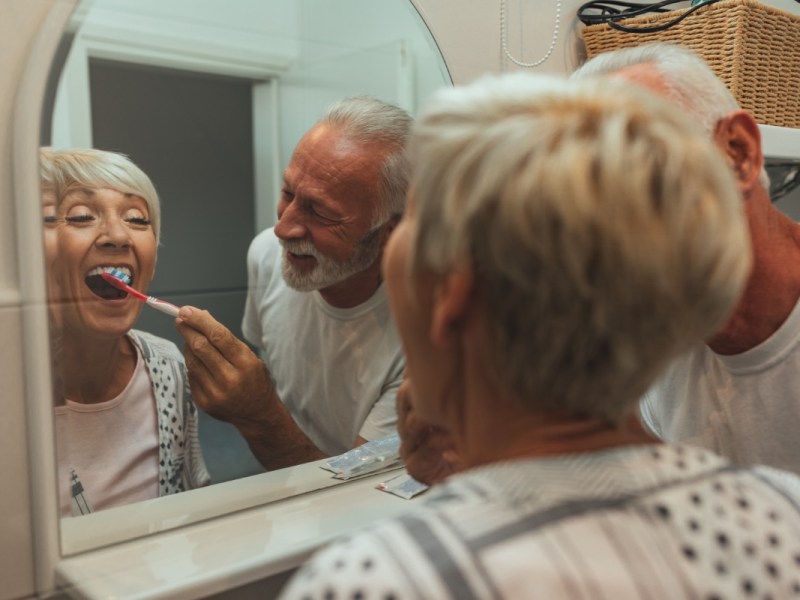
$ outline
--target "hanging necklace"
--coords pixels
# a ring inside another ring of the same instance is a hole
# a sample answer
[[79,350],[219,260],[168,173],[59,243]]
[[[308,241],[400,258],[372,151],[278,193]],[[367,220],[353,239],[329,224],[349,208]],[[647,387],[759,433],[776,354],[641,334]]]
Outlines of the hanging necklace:
[[555,49],[558,38],[560,25],[562,0],[556,0],[556,12],[555,25],[551,41],[548,49],[542,58],[534,62],[526,63],[512,56],[508,48],[507,39],[506,4],[508,0],[500,0],[500,19],[501,41],[502,51],[509,60],[520,67],[533,68],[543,64],[552,54]]

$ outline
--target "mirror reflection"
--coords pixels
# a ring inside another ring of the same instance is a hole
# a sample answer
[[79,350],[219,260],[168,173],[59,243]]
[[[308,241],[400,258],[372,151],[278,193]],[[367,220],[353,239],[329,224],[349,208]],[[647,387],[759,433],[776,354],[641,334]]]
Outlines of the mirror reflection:
[[248,290],[243,325],[244,337],[264,354],[264,363],[207,313],[183,310],[178,330],[186,338],[186,358],[194,394],[206,412],[237,427],[262,465],[271,470],[338,455],[366,442],[384,438],[396,432],[395,396],[403,378],[405,362],[381,277],[382,250],[403,213],[410,169],[404,151],[412,120],[406,110],[378,99],[360,96],[337,101],[299,141],[283,174],[275,227],[258,234],[248,250]]
[[183,359],[175,344],[163,338],[132,329],[143,305],[134,297],[110,285],[101,275],[114,271],[137,290],[146,291],[156,267],[160,220],[159,198],[149,178],[132,161],[114,152],[87,150],[41,151],[45,252],[48,279],[53,369],[56,375],[55,416],[61,516],[78,516],[113,506],[149,499],[206,485],[209,481],[198,438],[197,412],[191,397]]
[[[381,250],[402,209],[405,187],[401,148],[409,118],[424,97],[450,81],[429,33],[409,2],[252,0],[221,2],[97,0],[79,5],[73,27],[42,145],[43,203],[51,310],[62,515],[72,515],[227,481],[332,455],[394,430],[394,394],[404,369],[378,270]],[[181,325],[106,284],[100,272],[113,269],[129,277],[131,287],[179,306],[196,307]],[[339,105],[339,113],[320,120],[337,100],[362,97]],[[188,340],[187,374],[179,360]],[[249,403],[231,397],[231,389],[239,389]],[[234,380],[218,365],[236,366]],[[220,345],[216,330],[228,335],[228,346]],[[108,404],[131,408],[98,411]]]

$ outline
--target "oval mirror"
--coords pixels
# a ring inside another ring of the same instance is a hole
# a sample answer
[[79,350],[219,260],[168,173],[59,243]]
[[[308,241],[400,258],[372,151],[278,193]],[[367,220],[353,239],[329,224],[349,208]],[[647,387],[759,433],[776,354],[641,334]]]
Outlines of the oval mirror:
[[[247,284],[245,253],[254,234],[274,224],[282,172],[298,139],[334,100],[365,93],[396,104],[412,113],[433,90],[451,83],[445,65],[428,31],[409,0],[210,0],[86,0],[78,5],[51,76],[52,106],[45,110],[42,145],[56,149],[95,148],[125,153],[151,178],[161,199],[161,243],[158,249],[158,268],[148,292],[173,303],[204,307],[240,337]],[[62,520],[62,552],[68,554],[338,483],[314,464],[265,473],[233,427],[200,414],[200,442],[213,486]],[[143,311],[134,327],[183,345],[171,319],[153,311]]]

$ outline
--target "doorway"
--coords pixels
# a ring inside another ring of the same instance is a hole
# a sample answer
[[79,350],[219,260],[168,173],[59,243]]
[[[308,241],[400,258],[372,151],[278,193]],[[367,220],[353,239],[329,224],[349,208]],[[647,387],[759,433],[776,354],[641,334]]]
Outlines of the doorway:
[[[253,144],[253,83],[246,79],[130,63],[89,58],[89,80],[93,147],[125,153],[152,179],[161,200],[161,237],[156,274],[148,292],[178,305],[190,304],[207,310],[239,337],[247,288],[246,251],[255,233],[256,214]],[[210,418],[201,411],[201,443],[212,480],[217,483],[263,471],[234,427]],[[171,340],[181,348],[183,341],[176,331],[172,319],[155,311],[143,310],[135,327]]]

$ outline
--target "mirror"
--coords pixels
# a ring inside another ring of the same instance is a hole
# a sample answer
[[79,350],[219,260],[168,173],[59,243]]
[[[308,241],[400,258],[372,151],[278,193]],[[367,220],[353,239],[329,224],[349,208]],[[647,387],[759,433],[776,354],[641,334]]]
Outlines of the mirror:
[[[96,148],[125,154],[152,179],[161,200],[161,233],[156,272],[147,293],[178,305],[189,304],[205,308],[240,337],[247,284],[245,253],[254,234],[274,224],[282,172],[298,139],[334,100],[365,93],[399,105],[413,114],[427,95],[451,81],[430,34],[409,0],[205,0],[86,0],[80,3],[62,44],[63,52],[51,76],[53,106],[45,110],[42,145],[54,148]],[[319,483],[296,484],[297,472],[264,474],[270,493],[255,485],[244,505],[232,499],[235,493],[213,494],[214,486],[263,472],[233,427],[200,414],[200,443],[213,486],[185,494],[144,502],[142,527],[114,525],[113,508],[83,518],[103,518],[109,525],[101,540],[77,542],[71,538],[78,527],[68,518],[61,523],[64,554],[153,531],[319,487]],[[183,345],[170,317],[144,309],[133,327]],[[168,516],[156,520],[157,506],[169,506]],[[226,500],[215,506],[216,495]]]

